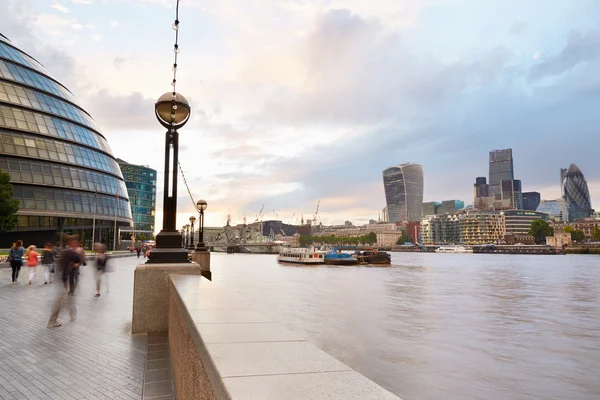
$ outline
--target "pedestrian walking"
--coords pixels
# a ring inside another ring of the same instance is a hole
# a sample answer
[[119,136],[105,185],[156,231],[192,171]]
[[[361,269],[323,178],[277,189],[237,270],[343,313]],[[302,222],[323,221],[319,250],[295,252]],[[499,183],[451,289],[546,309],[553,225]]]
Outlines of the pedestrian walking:
[[38,263],[38,255],[36,246],[32,245],[26,249],[25,256],[27,263],[29,279],[29,284],[30,286],[36,277],[36,270]]
[[137,258],[139,258],[142,250],[141,247],[136,247]]
[[55,255],[54,246],[50,243],[46,243],[44,249],[42,253],[42,260],[41,260],[44,271],[45,280],[44,284],[52,283],[52,275],[54,272],[54,265]]
[[12,271],[12,284],[18,284],[18,277],[22,264],[22,260],[24,253],[23,242],[20,240],[15,241],[9,252],[9,258]]
[[101,297],[101,285],[102,277],[107,270],[108,270],[107,266],[108,262],[108,255],[106,254],[106,250],[105,246],[101,243],[95,243],[95,249],[98,253],[96,260],[96,293],[95,297]]
[[68,300],[70,317],[72,322],[76,319],[77,313],[75,300],[76,276],[76,270],[83,261],[79,251],[77,251],[78,245],[78,241],[76,237],[68,238],[68,247],[61,251],[55,263],[56,272],[61,276],[62,285],[56,285],[56,296],[54,300],[50,317],[47,326],[49,328],[59,327],[63,324],[57,321],[60,313],[62,301],[66,295]]

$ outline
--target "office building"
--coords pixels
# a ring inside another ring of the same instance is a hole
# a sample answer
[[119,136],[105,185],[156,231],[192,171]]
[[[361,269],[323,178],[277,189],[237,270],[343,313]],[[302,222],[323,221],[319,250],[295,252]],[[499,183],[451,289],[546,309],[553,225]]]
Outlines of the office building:
[[381,218],[381,222],[388,222],[387,206],[382,209]]
[[578,219],[587,218],[593,214],[594,210],[592,209],[590,196],[587,183],[583,174],[576,164],[571,164],[569,168],[564,176],[564,180],[562,185],[563,193],[566,203],[568,217],[568,221],[574,221]]
[[464,201],[458,200],[444,200],[446,201],[442,201],[441,205],[438,210],[438,214],[447,214],[454,213],[459,210],[464,208]]
[[521,180],[502,180],[500,184],[501,191],[499,195],[497,193],[495,196],[497,200],[504,200],[508,202],[510,209],[523,209]]
[[430,215],[433,215],[438,214],[438,210],[441,205],[441,203],[437,202],[427,202],[423,203],[423,212],[422,210],[423,217]]
[[19,199],[18,223],[14,231],[0,234],[0,248],[9,248],[15,239],[21,239],[27,245],[43,246],[45,242],[55,242],[58,233],[78,234],[88,249],[93,241],[101,241],[112,249],[117,233],[113,228],[130,227],[132,222],[128,193],[118,164],[106,140],[91,116],[79,105],[71,92],[51,76],[41,63],[19,49],[7,38],[0,34],[0,169],[10,174],[15,198]]
[[532,222],[539,219],[546,220],[548,219],[548,215],[544,213],[534,211],[522,210],[511,210],[507,211],[503,211],[505,227],[505,235],[522,235],[524,236],[529,235],[529,231]]
[[507,181],[514,180],[514,171],[512,149],[504,149],[502,150],[494,150],[489,153],[489,195],[496,195],[501,193],[501,181]]
[[533,211],[537,210],[541,200],[541,196],[539,192],[524,192],[523,194],[522,192],[522,197],[523,209]]
[[388,222],[394,223],[400,221],[420,221],[422,216],[423,194],[423,171],[421,165],[409,163],[393,166],[388,168],[383,171],[383,180],[387,206],[387,212]]
[[474,198],[478,198],[487,197],[489,196],[489,186],[486,181],[486,177],[477,177],[474,186]]
[[541,200],[536,210],[538,212],[543,213],[548,215],[549,219],[556,221],[567,221],[567,214],[568,216],[565,199],[562,198],[554,200]]
[[142,233],[148,238],[153,234],[155,227],[156,195],[156,189],[157,171],[146,166],[130,164],[123,160],[117,159],[120,168],[126,185],[131,206],[133,222],[132,232],[138,234]]

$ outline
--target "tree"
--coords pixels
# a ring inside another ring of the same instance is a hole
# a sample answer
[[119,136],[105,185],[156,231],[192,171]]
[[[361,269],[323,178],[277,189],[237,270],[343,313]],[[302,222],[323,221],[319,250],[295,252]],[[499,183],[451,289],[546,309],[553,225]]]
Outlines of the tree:
[[19,205],[19,200],[14,198],[12,186],[10,183],[10,176],[7,172],[0,171],[0,232],[6,232],[15,228],[17,223],[17,213]]
[[553,236],[554,232],[553,228],[545,221],[541,219],[533,221],[530,226],[529,235],[533,236],[535,240],[536,244],[544,244],[546,241],[546,236]]
[[585,236],[584,232],[580,230],[576,230],[572,227],[571,226],[567,226],[563,229],[565,233],[569,233],[571,234],[571,238],[573,241],[582,242],[585,240]]
[[146,239],[146,235],[144,233],[140,233],[137,238],[137,240],[142,241],[140,242],[144,242]]
[[572,240],[577,242],[580,243],[584,241],[585,239],[585,235],[583,231],[579,230],[573,230],[575,231],[571,232],[571,236]]
[[600,241],[600,226],[594,226],[593,230],[592,228],[592,234],[591,232],[592,238],[596,241]]
[[405,230],[402,230],[402,236],[398,238],[397,243],[398,245],[402,245],[405,243],[412,243],[413,241],[412,237],[410,235],[409,236]]
[[367,235],[366,240],[369,245],[373,245],[373,244],[377,243],[377,237],[376,233],[372,232],[371,232]]

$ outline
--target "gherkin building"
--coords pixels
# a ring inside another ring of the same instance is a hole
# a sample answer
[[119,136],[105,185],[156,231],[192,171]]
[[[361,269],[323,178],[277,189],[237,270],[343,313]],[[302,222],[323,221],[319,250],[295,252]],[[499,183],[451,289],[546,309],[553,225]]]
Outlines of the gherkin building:
[[25,246],[33,244],[38,246],[57,240],[57,233],[78,234],[87,249],[95,241],[100,241],[113,249],[120,228],[131,226],[132,222],[128,193],[120,168],[106,140],[91,116],[79,105],[71,92],[49,74],[42,64],[15,46],[7,37],[0,35],[0,169],[10,174],[15,198],[19,199],[18,224],[13,231],[0,234],[0,248],[9,248],[15,240],[23,240]]
[[562,189],[566,204],[568,215],[568,220],[571,222],[580,219],[590,217],[593,213],[590,195],[587,183],[582,172],[574,162],[568,169],[564,177]]

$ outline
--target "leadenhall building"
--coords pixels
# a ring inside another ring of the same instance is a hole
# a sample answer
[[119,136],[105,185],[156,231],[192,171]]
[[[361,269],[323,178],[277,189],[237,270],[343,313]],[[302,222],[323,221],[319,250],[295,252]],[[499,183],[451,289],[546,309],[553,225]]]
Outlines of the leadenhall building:
[[0,33],[0,170],[10,173],[14,196],[19,200],[18,227],[12,231],[0,234],[0,248],[8,248],[17,239],[23,240],[25,245],[43,245],[45,241],[55,242],[57,232],[78,233],[88,248],[92,242],[92,231],[94,226],[95,241],[101,241],[112,249],[115,236],[114,227],[130,227],[132,222],[128,195],[121,171],[107,141],[90,115],[79,105],[71,92],[49,74],[42,64],[18,48],[7,38]]

